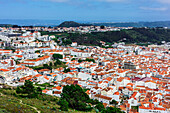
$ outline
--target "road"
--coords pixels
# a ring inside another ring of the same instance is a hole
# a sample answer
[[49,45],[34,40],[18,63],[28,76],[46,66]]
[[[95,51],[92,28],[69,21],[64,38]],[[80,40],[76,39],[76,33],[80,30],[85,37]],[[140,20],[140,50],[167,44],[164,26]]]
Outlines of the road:
[[34,109],[34,111],[35,109],[37,113],[41,113],[41,111],[40,111],[35,107],[28,105],[23,103],[21,99],[20,101],[20,104],[28,106]]

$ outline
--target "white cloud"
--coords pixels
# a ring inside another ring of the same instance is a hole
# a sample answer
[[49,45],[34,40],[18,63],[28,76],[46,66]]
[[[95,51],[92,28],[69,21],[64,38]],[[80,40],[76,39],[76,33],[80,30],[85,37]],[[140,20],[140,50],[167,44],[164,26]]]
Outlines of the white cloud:
[[170,4],[170,0],[156,0],[161,3],[166,3]]
[[140,7],[140,9],[147,10],[162,11],[166,11],[168,8],[164,7],[157,8],[149,7]]

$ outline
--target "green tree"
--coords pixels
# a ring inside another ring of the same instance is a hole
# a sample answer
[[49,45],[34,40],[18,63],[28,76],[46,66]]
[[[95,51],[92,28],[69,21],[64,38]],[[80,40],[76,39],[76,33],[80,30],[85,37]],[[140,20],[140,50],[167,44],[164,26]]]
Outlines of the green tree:
[[38,94],[42,94],[42,89],[39,87],[36,88],[36,93]]
[[86,61],[95,63],[95,60],[93,59],[86,58],[85,62]]
[[78,62],[80,63],[84,60],[81,59],[79,59]]
[[57,64],[58,63],[54,62],[54,66],[57,66]]
[[71,61],[75,60],[75,58],[72,58]]
[[67,40],[63,40],[63,44],[66,45],[72,44],[72,43],[71,39],[65,39]]
[[135,110],[137,113],[139,110],[139,106],[131,106],[131,109]]
[[100,103],[97,99],[94,100],[92,99],[91,98],[89,103],[91,103],[93,105]]
[[105,27],[106,26],[102,25],[101,24],[100,29],[105,29]]
[[104,105],[100,102],[94,107],[97,109],[101,112],[102,111],[105,109]]
[[49,67],[48,64],[43,64],[44,69],[45,68],[48,68]]
[[57,44],[59,42],[58,39],[59,38],[55,38],[51,39],[54,40]]
[[65,73],[70,72],[70,68],[68,68],[66,69],[65,67],[64,72]]
[[120,108],[113,107],[109,107],[105,109],[100,113],[124,113],[123,110],[122,112]]
[[22,41],[20,41],[20,43],[25,43]]
[[42,92],[41,88],[37,87],[39,88],[35,88],[33,85],[33,82],[32,82],[28,80],[26,80],[24,84],[24,85],[17,87],[16,92],[18,94],[26,94],[28,98],[29,97],[36,97],[39,95],[37,94],[42,94]]
[[110,103],[111,105],[112,103],[115,107],[119,104],[118,103],[117,101],[113,99]]
[[56,59],[63,59],[63,55],[59,54],[53,54],[53,58]]
[[63,63],[58,59],[57,59],[55,63],[55,66],[60,65]]
[[12,49],[13,54],[16,50],[14,49]]
[[51,67],[53,65],[51,61],[50,64]]
[[93,108],[89,105],[88,104],[88,100],[90,100],[89,96],[87,95],[79,85],[67,85],[63,87],[63,90],[61,94],[61,99],[65,99],[69,104],[69,106],[70,108],[82,111],[91,111],[92,109]]
[[36,50],[35,53],[40,53],[40,50]]
[[21,88],[19,87],[17,87],[16,92],[18,94],[23,92]]
[[60,99],[59,103],[60,107],[61,110],[64,111],[68,111],[68,102],[64,99]]

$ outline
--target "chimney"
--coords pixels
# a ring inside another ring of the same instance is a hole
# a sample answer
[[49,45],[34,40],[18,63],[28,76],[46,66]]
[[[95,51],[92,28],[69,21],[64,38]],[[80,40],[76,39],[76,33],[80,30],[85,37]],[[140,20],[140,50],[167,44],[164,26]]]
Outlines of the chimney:
[[11,61],[11,66],[15,65],[14,64],[14,61],[12,59]]

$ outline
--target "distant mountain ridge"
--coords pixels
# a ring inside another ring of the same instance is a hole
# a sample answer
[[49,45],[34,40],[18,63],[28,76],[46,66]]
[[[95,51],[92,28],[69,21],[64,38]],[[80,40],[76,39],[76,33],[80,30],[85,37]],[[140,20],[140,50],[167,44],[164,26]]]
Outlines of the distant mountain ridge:
[[91,26],[93,24],[87,24],[79,23],[72,21],[66,21],[62,23],[57,27],[74,27],[87,26]]
[[80,23],[72,21],[66,21],[62,23],[57,27],[73,27],[88,26],[92,26],[90,25],[98,26],[105,25],[103,26],[114,27],[152,27],[150,28],[155,27],[166,27],[170,28],[170,21],[163,21],[147,22],[109,22],[89,23],[83,24],[85,23]]
[[0,27],[12,27],[12,25],[10,24],[0,24]]
[[[11,27],[12,25],[25,26],[46,26],[46,27],[50,26],[54,27],[52,26],[67,27],[71,27],[88,26],[92,26],[90,25],[98,26],[105,25],[103,26],[120,27],[169,27],[170,29],[170,21],[163,21],[147,22],[98,22],[98,23],[94,21],[95,22],[89,21],[89,23],[87,19],[87,21],[81,21],[77,22],[71,21],[65,21],[65,22],[62,20],[44,20],[28,19],[0,19],[0,27]],[[62,22],[64,23],[61,23]]]
[[97,23],[92,23],[92,25],[98,26],[105,25],[103,26],[117,27],[169,27],[170,29],[170,21],[157,21],[153,22],[121,22],[123,23],[119,22],[111,23],[113,22],[106,22],[108,23],[103,22],[99,23],[101,22]]

